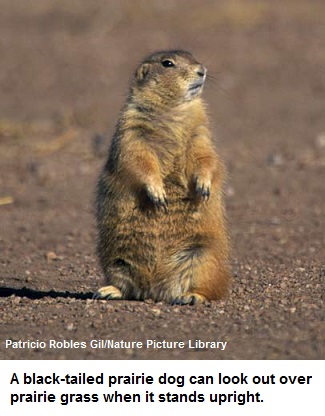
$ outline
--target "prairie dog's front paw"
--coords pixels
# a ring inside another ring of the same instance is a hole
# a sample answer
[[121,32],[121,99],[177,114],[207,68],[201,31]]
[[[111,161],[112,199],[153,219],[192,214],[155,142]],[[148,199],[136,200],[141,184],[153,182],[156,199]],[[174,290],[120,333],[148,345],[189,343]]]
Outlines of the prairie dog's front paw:
[[196,194],[202,198],[204,202],[205,201],[208,201],[210,196],[211,190],[211,181],[210,179],[199,176],[197,176],[195,180],[195,188]]
[[146,185],[146,191],[150,199],[154,204],[159,211],[161,207],[162,208],[167,212],[168,208],[168,204],[166,196],[166,194],[163,187],[162,186],[150,185]]

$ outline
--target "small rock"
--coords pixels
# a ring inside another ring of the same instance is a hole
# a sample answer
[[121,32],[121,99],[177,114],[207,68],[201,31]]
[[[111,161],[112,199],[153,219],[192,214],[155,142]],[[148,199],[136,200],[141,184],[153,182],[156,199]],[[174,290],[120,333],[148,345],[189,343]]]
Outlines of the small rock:
[[159,316],[161,314],[161,310],[157,308],[153,308],[151,309],[152,313],[156,316]]
[[66,326],[66,328],[68,331],[72,331],[74,328],[74,324],[72,323],[68,323]]
[[13,296],[12,301],[13,304],[19,304],[21,302],[21,298],[16,296]]
[[275,166],[282,166],[284,164],[284,160],[282,155],[280,154],[270,154],[267,159],[267,163],[270,165]]
[[49,263],[54,260],[57,260],[58,257],[55,252],[51,251],[49,251],[46,255],[47,262]]
[[228,186],[225,191],[226,192],[226,196],[231,197],[233,197],[235,195],[235,191],[233,187],[229,186]]
[[315,144],[316,148],[321,149],[325,148],[325,133],[323,132],[321,133],[317,136],[315,140]]

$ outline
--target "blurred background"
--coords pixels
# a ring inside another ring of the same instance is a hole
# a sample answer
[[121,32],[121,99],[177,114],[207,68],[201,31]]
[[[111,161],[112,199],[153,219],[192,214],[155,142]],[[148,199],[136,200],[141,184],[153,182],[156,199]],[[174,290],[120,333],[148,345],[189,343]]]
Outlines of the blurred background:
[[[128,92],[128,83],[136,66],[144,56],[156,50],[174,48],[187,49],[208,67],[209,77],[204,94],[209,105],[210,119],[220,151],[224,155],[231,179],[228,190],[228,196],[246,194],[249,186],[250,202],[267,197],[258,190],[269,188],[271,195],[284,196],[286,204],[290,204],[289,196],[295,187],[310,188],[311,180],[303,176],[291,185],[280,172],[285,168],[312,166],[322,166],[325,128],[325,3],[321,0],[264,0],[175,0],[129,1],[36,0],[30,1],[0,0],[0,142],[2,157],[7,154],[10,166],[3,171],[2,197],[18,197],[21,190],[16,184],[10,185],[12,167],[21,184],[34,174],[42,184],[47,181],[58,183],[61,177],[70,181],[68,171],[49,166],[58,162],[56,158],[67,157],[67,164],[73,163],[73,157],[80,160],[77,168],[95,172],[88,159],[104,155],[122,105]],[[234,183],[242,176],[243,168],[247,177],[245,183]],[[264,168],[273,168],[272,184]],[[74,199],[73,195],[64,193],[63,199]],[[49,187],[45,187],[44,192],[52,190],[54,183]],[[304,201],[308,208],[314,201]],[[241,175],[233,175],[235,169],[240,171]],[[319,193],[315,192],[310,198],[317,198]],[[272,198],[277,207],[279,200]]]
[[[325,65],[325,0],[91,0],[0,0],[0,221],[1,286],[24,287],[45,290],[93,291],[103,282],[95,254],[95,238],[93,204],[95,186],[119,112],[128,92],[128,83],[136,66],[144,56],[156,50],[181,48],[192,52],[195,58],[207,66],[209,74],[204,93],[217,146],[227,166],[228,178],[225,193],[233,249],[232,264],[235,283],[226,307],[233,312],[221,323],[225,336],[240,333],[254,350],[250,336],[260,328],[285,344],[272,352],[280,358],[285,345],[287,356],[301,356],[302,339],[312,340],[304,356],[319,356],[321,303],[320,291],[324,276]],[[1,320],[23,325],[25,313],[6,315]],[[35,335],[32,324],[27,328],[28,336]]]
[[[324,34],[325,6],[323,0],[286,0],[282,1],[244,0],[158,0],[114,1],[94,0],[87,2],[80,0],[35,0],[31,1],[1,0],[0,31],[1,74],[0,81],[0,114],[3,121],[29,122],[65,119],[84,127],[103,129],[109,127],[127,92],[127,83],[137,63],[147,54],[160,49],[178,48],[189,49],[200,60],[206,64],[215,82],[206,88],[206,97],[212,103],[212,116],[217,117],[218,111],[232,112],[233,117],[231,133],[235,130],[238,116],[260,128],[263,123],[263,131],[281,130],[287,118],[295,116],[297,132],[307,116],[317,122],[318,111],[322,111],[324,64]],[[313,107],[305,111],[306,96],[313,99]]]

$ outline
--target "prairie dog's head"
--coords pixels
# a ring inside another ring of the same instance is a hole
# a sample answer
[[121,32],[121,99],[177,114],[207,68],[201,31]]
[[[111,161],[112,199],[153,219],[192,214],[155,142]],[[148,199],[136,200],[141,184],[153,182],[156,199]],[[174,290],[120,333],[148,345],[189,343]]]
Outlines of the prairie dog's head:
[[183,51],[167,51],[155,53],[146,58],[137,69],[131,87],[133,93],[140,91],[141,95],[154,100],[159,97],[159,100],[166,104],[173,105],[177,105],[193,99],[201,94],[206,76],[207,69],[201,64],[197,62],[189,52]]

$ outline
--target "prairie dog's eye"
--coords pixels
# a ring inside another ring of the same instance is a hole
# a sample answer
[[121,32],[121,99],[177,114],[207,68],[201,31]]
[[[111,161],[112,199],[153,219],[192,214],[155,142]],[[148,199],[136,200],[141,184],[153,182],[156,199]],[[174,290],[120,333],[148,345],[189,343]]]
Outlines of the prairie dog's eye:
[[165,67],[172,67],[176,65],[171,61],[166,59],[167,60],[164,60],[160,63]]

